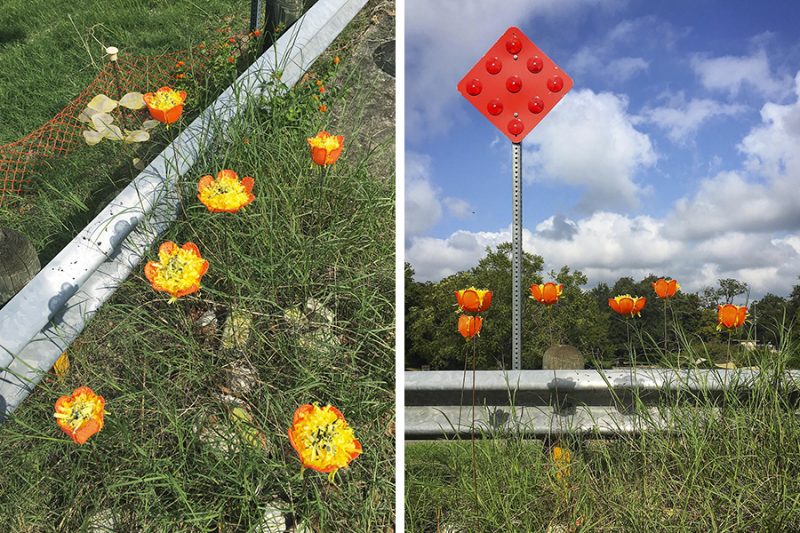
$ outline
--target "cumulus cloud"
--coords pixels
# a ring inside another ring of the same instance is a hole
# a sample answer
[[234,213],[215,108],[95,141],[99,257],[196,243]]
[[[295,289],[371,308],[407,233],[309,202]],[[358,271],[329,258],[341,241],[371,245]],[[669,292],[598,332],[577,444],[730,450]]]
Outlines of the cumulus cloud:
[[579,187],[585,192],[578,206],[579,210],[586,212],[612,208],[629,208],[637,206],[642,189],[636,181],[636,174],[641,168],[653,165],[657,158],[649,137],[635,128],[631,117],[627,112],[628,101],[626,97],[605,92],[598,93],[586,89],[572,91],[558,105],[558,112],[550,115],[528,136],[527,143],[534,148],[526,150],[523,161],[529,168],[523,174],[528,180],[544,178]]
[[786,82],[773,73],[770,67],[767,55],[763,48],[751,54],[743,56],[730,56],[710,57],[698,55],[693,56],[691,60],[691,67],[706,89],[726,92],[731,96],[736,96],[743,88],[747,87],[769,97],[779,97],[785,92]]
[[421,233],[431,228],[440,219],[442,212],[442,207],[438,197],[438,190],[430,183],[430,157],[413,152],[407,151],[405,166],[406,171],[405,188],[405,230],[407,234],[412,235]]
[[738,148],[746,160],[744,168],[734,171],[724,171],[702,181],[694,195],[679,199],[670,217],[670,234],[680,238],[705,239],[722,232],[740,231],[745,232],[769,232],[792,231],[800,227],[800,155],[797,149],[800,144],[800,72],[795,80],[796,102],[783,105],[768,103],[763,106],[761,112],[762,122],[744,137]]
[[465,219],[470,217],[473,211],[472,206],[465,200],[459,198],[447,197],[443,201],[449,214],[459,219]]
[[[649,274],[668,275],[677,278],[686,291],[697,291],[706,286],[715,285],[720,278],[734,278],[750,283],[753,299],[768,292],[789,294],[800,272],[800,232],[781,238],[771,238],[765,235],[733,233],[698,242],[677,240],[666,235],[664,221],[645,216],[628,216],[603,211],[579,220],[564,220],[574,231],[570,238],[556,237],[548,231],[556,223],[552,217],[538,225],[535,232],[523,231],[524,251],[541,255],[545,259],[544,271],[557,270],[564,265],[583,271],[592,285],[602,282],[612,284],[623,275],[641,279]],[[486,255],[486,249],[511,240],[511,228],[507,227],[493,232],[478,232],[458,231],[446,238],[414,237],[405,257],[414,267],[417,281],[436,280],[473,267]]]
[[475,62],[509,26],[516,25],[522,20],[540,21],[545,17],[557,20],[561,17],[578,12],[584,8],[614,9],[622,0],[610,2],[603,0],[510,0],[489,4],[476,0],[439,0],[435,2],[409,2],[405,10],[406,40],[406,131],[408,135],[419,137],[444,131],[453,124],[453,108],[459,97],[455,88],[458,82]]
[[[536,224],[535,231],[524,230],[523,245],[526,251],[544,256],[546,270],[557,269],[564,265],[581,270],[589,277],[590,283],[613,282],[622,276],[643,277],[651,273],[676,277],[687,291],[696,291],[723,278],[733,278],[750,283],[753,299],[767,293],[788,294],[797,282],[800,271],[800,144],[800,76],[795,77],[795,101],[787,104],[768,103],[761,109],[761,123],[751,129],[737,147],[743,157],[743,167],[718,173],[701,181],[694,193],[677,201],[672,211],[662,218],[627,215],[599,209],[576,219],[558,214]],[[445,238],[413,237],[406,257],[414,266],[419,280],[434,280],[476,266],[486,249],[511,240],[510,227],[488,232],[458,231]],[[587,90],[582,96],[590,102],[599,97],[609,106],[625,110],[615,95],[596,95]],[[585,147],[589,141],[578,128],[571,137],[562,137],[562,144]],[[614,166],[597,155],[598,161],[590,159],[602,174]],[[630,169],[642,164],[633,157],[617,168]],[[564,180],[569,171],[553,165],[550,171]],[[541,142],[537,146],[537,153],[558,148]],[[613,125],[605,135],[619,135]],[[539,160],[535,163],[546,169],[547,162]],[[640,145],[649,148],[640,153],[651,153],[648,142]],[[629,186],[637,187],[631,178]]]
[[693,137],[703,124],[716,117],[727,116],[733,116],[744,111],[746,107],[738,104],[727,104],[710,99],[700,99],[696,98],[686,101],[685,96],[681,91],[664,106],[644,108],[636,119],[636,123],[650,123],[666,131],[668,138],[678,144],[684,144]]

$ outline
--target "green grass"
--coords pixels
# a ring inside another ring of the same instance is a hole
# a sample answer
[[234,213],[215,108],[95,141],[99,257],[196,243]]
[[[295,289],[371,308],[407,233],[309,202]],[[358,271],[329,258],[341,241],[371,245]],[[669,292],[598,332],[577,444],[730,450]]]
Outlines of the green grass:
[[406,444],[406,525],[408,531],[435,531],[448,525],[459,531],[547,531],[649,531],[800,531],[800,423],[796,402],[778,389],[786,384],[781,376],[790,355],[797,352],[798,345],[785,345],[778,354],[762,353],[761,366],[764,371],[749,400],[728,393],[717,417],[708,402],[699,401],[699,407],[673,410],[673,432],[657,431],[607,440],[589,440],[571,436],[560,443],[571,451],[571,472],[566,485],[554,477],[555,465],[542,441],[508,435],[476,442],[477,474],[477,501],[473,484],[471,440]]
[[103,62],[104,46],[117,46],[123,54],[154,55],[181,50],[198,44],[226,17],[232,17],[234,27],[242,31],[246,30],[249,18],[249,2],[245,0],[193,0],[189,1],[139,0],[64,0],[57,2],[45,0],[4,0],[0,20],[0,95],[0,107],[3,119],[0,123],[0,144],[15,141],[51,118],[84,89],[95,76]]
[[[216,31],[222,26],[230,26],[230,32],[247,30],[249,2],[231,2],[223,0],[202,0],[187,2],[141,1],[130,2],[121,0],[53,3],[40,0],[29,2],[10,0],[0,15],[0,27],[8,28],[0,43],[0,70],[6,74],[0,80],[0,144],[16,141],[51,119],[83,91],[94,78],[105,61],[101,44],[118,46],[122,54],[155,55],[189,49],[203,42],[223,42],[229,34]],[[31,180],[30,188],[18,195],[6,194],[0,209],[0,226],[19,230],[30,239],[43,265],[50,261],[99,211],[117,193],[139,172],[131,165],[134,156],[148,162],[176,135],[176,128],[168,131],[161,127],[153,131],[153,138],[139,147],[106,141],[93,147],[83,146],[80,138],[74,151],[59,159],[49,160],[25,177]],[[189,92],[185,120],[191,120],[231,82],[232,73],[216,71],[186,86]]]
[[[0,477],[0,531],[82,530],[104,509],[113,509],[120,531],[247,531],[258,524],[266,506],[276,499],[285,502],[295,520],[307,523],[317,531],[384,531],[394,523],[394,182],[376,178],[371,172],[375,158],[394,158],[386,142],[369,151],[345,153],[333,169],[311,168],[306,138],[323,128],[346,136],[345,147],[364,131],[335,120],[359,78],[358,69],[344,59],[331,83],[330,113],[320,114],[310,96],[314,81],[275,101],[270,111],[253,106],[229,130],[230,142],[205,153],[181,185],[183,201],[181,219],[158,241],[195,242],[211,265],[201,292],[168,305],[168,296],[152,290],[138,267],[69,350],[73,367],[64,383],[46,378],[0,430],[0,460],[6,467]],[[364,453],[338,475],[336,487],[329,484],[324,474],[308,471],[301,480],[299,463],[286,434],[297,406],[314,401],[339,406],[364,447]],[[84,384],[106,397],[106,426],[85,445],[77,446],[56,427],[52,415],[55,399]],[[232,432],[231,406],[220,395],[231,391],[227,368],[252,367],[258,379],[250,391],[233,391],[253,416],[253,426],[266,437],[267,449],[246,446],[234,434],[228,438],[239,450],[225,453],[202,439],[203,429],[214,418],[223,432]],[[197,179],[226,167],[255,178],[255,202],[238,214],[211,214],[195,199]],[[225,321],[235,309],[252,317],[252,330],[247,345],[229,350],[220,344]],[[285,317],[287,311],[302,309],[312,297],[336,314],[330,332],[318,315],[303,312],[309,322],[300,326]],[[199,327],[193,320],[207,310],[215,314],[219,327]],[[156,260],[157,242],[146,259]]]

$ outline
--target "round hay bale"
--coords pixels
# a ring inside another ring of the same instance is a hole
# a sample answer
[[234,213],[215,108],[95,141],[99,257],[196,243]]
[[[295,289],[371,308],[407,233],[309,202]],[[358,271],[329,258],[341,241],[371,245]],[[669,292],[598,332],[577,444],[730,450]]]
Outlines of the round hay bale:
[[560,369],[583,369],[585,366],[585,361],[579,350],[573,346],[569,345],[553,345],[544,353],[543,360],[543,369],[549,370]]

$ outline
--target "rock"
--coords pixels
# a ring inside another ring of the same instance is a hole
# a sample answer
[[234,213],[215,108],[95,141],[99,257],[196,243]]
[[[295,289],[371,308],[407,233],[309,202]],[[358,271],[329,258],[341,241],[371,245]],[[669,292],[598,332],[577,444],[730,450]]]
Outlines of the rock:
[[373,58],[376,64],[382,71],[395,78],[395,61],[395,40],[390,40],[379,45],[373,52]]
[[0,306],[4,305],[18,292],[40,271],[41,267],[36,250],[24,234],[9,228],[0,228]]
[[582,369],[586,366],[584,358],[578,349],[569,345],[557,345],[551,347],[544,353],[543,360],[543,369],[547,370],[562,369]]
[[239,359],[229,364],[223,369],[225,377],[226,386],[235,394],[241,396],[245,396],[250,393],[258,386],[260,382],[257,370],[244,359]]
[[90,533],[114,533],[117,529],[117,521],[114,512],[110,509],[102,509],[90,516],[88,520],[86,532]]
[[226,320],[223,327],[221,343],[224,349],[232,349],[236,348],[241,349],[245,347],[250,336],[252,324],[252,315],[245,311],[238,309],[233,309]]
[[286,503],[280,500],[274,500],[266,505],[261,522],[253,528],[254,533],[285,533],[287,530],[287,518]]

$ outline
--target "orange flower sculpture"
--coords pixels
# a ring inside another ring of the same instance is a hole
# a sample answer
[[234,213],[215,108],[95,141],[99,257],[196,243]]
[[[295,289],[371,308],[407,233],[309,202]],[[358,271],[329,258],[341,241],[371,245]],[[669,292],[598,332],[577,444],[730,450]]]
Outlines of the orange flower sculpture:
[[723,326],[729,329],[734,329],[743,325],[747,316],[747,306],[737,306],[730,304],[718,305],[718,324],[717,329],[720,330]]
[[469,340],[478,335],[480,332],[482,324],[482,317],[469,315],[460,315],[458,323],[458,331],[465,339]]
[[680,286],[677,281],[673,279],[668,281],[663,278],[661,278],[656,281],[652,283],[655,292],[658,297],[662,299],[669,298],[673,297],[680,288]]
[[174,123],[180,118],[187,95],[186,91],[176,91],[168,87],[161,87],[154,93],[147,93],[143,95],[144,102],[148,108],[150,114],[153,119],[168,125]]
[[240,180],[236,172],[226,169],[218,172],[215,179],[210,175],[203,176],[198,183],[198,199],[207,207],[210,212],[226,212],[233,213],[252,202],[256,198],[252,193],[255,180],[251,177],[245,177]]
[[342,154],[344,137],[342,136],[331,136],[327,131],[322,131],[314,137],[307,139],[311,152],[312,161],[319,166],[328,166],[334,164]]
[[571,461],[571,454],[569,450],[558,445],[553,447],[551,452],[556,480],[565,480],[570,477],[571,471],[570,465]]
[[633,297],[628,294],[624,295],[618,296],[614,298],[609,298],[608,301],[609,306],[618,314],[632,317],[637,316],[641,316],[640,313],[644,307],[646,302],[646,297]]
[[161,244],[158,252],[159,262],[148,262],[145,267],[144,274],[155,290],[165,292],[171,295],[169,303],[172,303],[181,297],[196,292],[200,289],[200,283],[201,279],[208,269],[209,265],[207,261],[201,257],[198,247],[193,242],[188,242],[179,248],[176,243],[168,241]]
[[90,437],[101,430],[104,424],[104,409],[105,401],[103,397],[95,394],[89,387],[84,386],[74,390],[72,395],[61,396],[56,402],[54,416],[59,427],[78,444],[85,444]]
[[532,284],[530,288],[532,298],[547,306],[557,303],[563,291],[563,284],[556,284],[552,282],[550,282],[543,284]]
[[352,460],[362,453],[361,443],[355,438],[353,430],[348,425],[342,413],[336,408],[330,405],[322,407],[316,404],[303,404],[295,411],[292,425],[288,430],[289,441],[301,460],[303,470],[307,468],[328,474],[329,481],[333,484],[336,471],[341,468],[347,467]]
[[477,289],[474,287],[469,287],[471,288],[454,291],[457,301],[458,307],[463,311],[469,313],[477,313],[484,312],[489,309],[492,301],[492,292],[488,290]]

